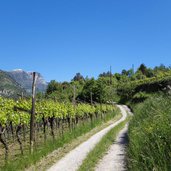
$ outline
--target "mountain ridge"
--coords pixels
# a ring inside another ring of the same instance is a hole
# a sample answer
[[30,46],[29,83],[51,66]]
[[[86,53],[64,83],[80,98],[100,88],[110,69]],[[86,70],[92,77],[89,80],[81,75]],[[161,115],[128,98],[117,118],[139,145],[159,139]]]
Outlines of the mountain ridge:
[[0,70],[0,96],[10,97],[14,97],[14,98],[18,96],[22,93],[26,94],[26,92],[24,88],[14,79],[8,74],[7,75],[6,71]]
[[[29,71],[28,72],[21,69],[15,69],[11,71],[5,71],[0,69],[0,96],[8,97],[17,98],[23,94],[27,96],[31,94],[32,90],[32,84],[33,80],[32,75],[33,72]],[[36,72],[38,76],[38,77],[36,85],[36,91],[44,93],[46,90],[48,84],[40,73]]]
[[[30,71],[26,71],[21,69],[15,69],[11,71],[6,71],[10,76],[24,88],[25,88],[28,93],[31,93],[32,87],[32,73],[34,72]],[[45,92],[46,89],[48,84],[44,79],[42,75],[38,72],[36,72],[38,76],[37,83],[36,82],[37,86],[35,87],[37,87],[37,91],[40,92]]]

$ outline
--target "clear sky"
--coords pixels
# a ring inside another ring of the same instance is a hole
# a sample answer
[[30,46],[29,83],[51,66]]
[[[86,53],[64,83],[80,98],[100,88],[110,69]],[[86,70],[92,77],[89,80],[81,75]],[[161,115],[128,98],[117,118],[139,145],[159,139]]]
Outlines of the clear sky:
[[168,66],[171,65],[171,0],[0,0],[0,69],[7,70],[11,70],[17,68],[21,68],[28,71],[37,71],[41,73],[47,81],[54,79],[58,81],[70,80],[74,76],[76,72],[80,72],[83,76],[96,77],[100,73],[104,71],[108,71],[111,64],[113,72],[119,72],[123,69],[130,69],[133,63],[136,67],[144,62],[149,68],[162,63]]

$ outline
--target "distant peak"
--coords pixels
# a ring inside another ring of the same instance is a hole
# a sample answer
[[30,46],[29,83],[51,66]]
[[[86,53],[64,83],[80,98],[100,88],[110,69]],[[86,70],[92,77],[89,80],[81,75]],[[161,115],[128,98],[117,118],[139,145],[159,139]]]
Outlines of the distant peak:
[[18,72],[22,72],[24,70],[20,69],[15,69],[12,71]]

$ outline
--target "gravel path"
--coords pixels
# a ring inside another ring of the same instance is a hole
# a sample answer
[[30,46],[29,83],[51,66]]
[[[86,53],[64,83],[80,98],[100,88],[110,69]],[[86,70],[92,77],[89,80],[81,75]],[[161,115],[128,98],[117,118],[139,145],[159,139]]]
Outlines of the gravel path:
[[97,165],[97,168],[96,166],[95,171],[125,171],[126,169],[125,164],[126,166],[125,159],[125,149],[127,142],[127,135],[128,125],[126,125],[119,133],[117,137],[116,142],[112,145],[107,153]]
[[77,147],[71,151],[54,165],[47,171],[76,171],[81,165],[83,161],[86,157],[87,155],[95,146],[102,138],[106,133],[110,131],[110,130],[121,122],[125,120],[127,116],[127,113],[124,107],[119,105],[118,105],[123,115],[121,119],[112,124],[106,128],[97,133],[90,138],[88,140],[81,144]]

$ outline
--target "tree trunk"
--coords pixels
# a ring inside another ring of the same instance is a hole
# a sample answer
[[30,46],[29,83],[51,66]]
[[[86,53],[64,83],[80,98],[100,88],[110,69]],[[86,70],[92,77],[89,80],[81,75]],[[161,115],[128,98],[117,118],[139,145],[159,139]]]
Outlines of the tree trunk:
[[78,123],[78,116],[76,116],[76,126]]
[[9,160],[8,159],[8,146],[6,142],[3,138],[3,135],[5,131],[5,130],[0,124],[0,142],[4,145],[5,151],[5,161]]
[[63,137],[64,129],[64,119],[62,119],[62,135]]
[[43,128],[44,138],[44,142],[46,142],[46,129],[47,121],[44,117],[42,118],[43,122]]
[[71,130],[71,121],[70,117],[67,117],[67,119],[69,130]]
[[22,155],[23,155],[23,148],[22,144],[19,133],[21,131],[22,125],[21,124],[17,126],[16,132],[17,140],[20,146],[20,150]]
[[91,125],[93,121],[93,115],[92,114],[88,114],[90,115]]
[[9,139],[10,139],[10,128],[6,123],[6,130],[7,134],[6,138]]
[[98,116],[98,113],[97,112],[95,114],[97,120]]
[[54,130],[54,117],[53,117],[49,118],[49,120],[51,129],[51,133],[53,140],[55,139]]
[[72,129],[76,128],[75,127],[75,118],[72,118]]
[[26,140],[26,131],[24,123],[23,125],[23,137],[24,143]]
[[12,121],[10,123],[10,127],[12,135],[12,138],[14,142],[14,131]]
[[57,122],[57,126],[59,130],[60,127],[60,119],[58,117]]

